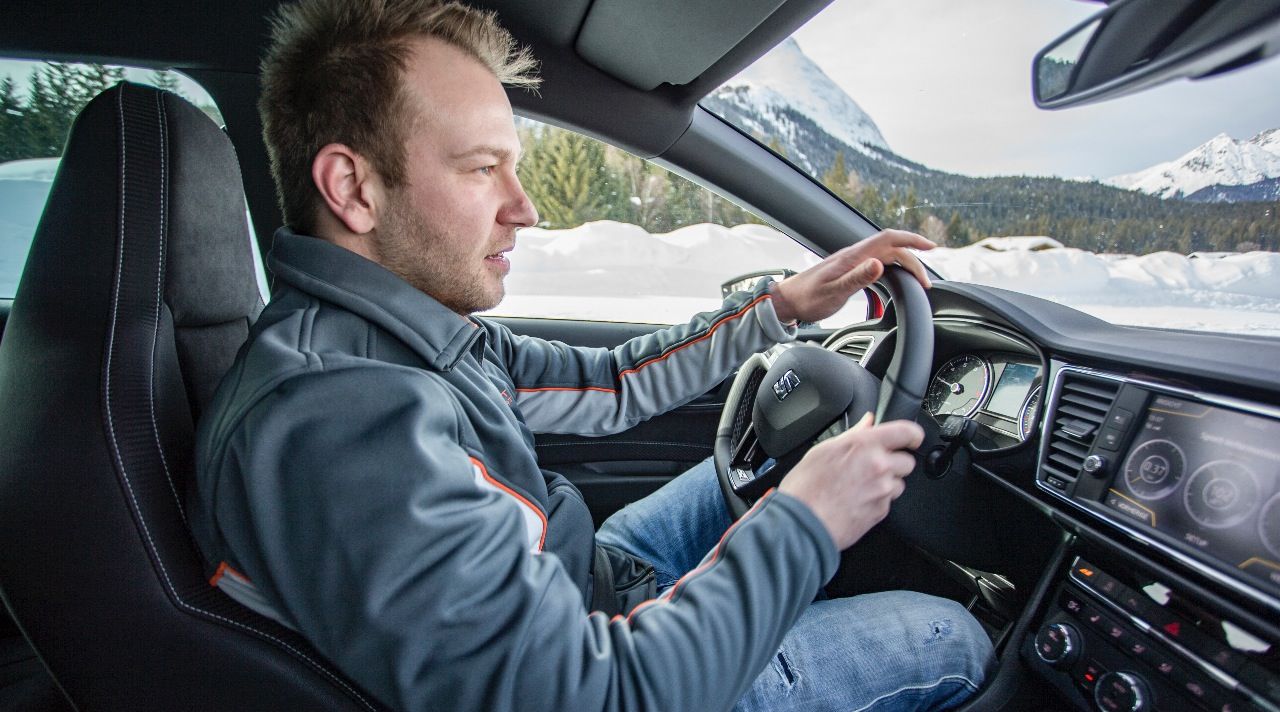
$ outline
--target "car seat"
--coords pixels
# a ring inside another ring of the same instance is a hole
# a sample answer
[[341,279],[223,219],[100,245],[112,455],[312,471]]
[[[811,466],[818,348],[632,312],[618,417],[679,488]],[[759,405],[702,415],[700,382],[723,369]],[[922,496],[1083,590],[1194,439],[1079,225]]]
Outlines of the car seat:
[[201,111],[173,94],[125,82],[96,97],[77,118],[30,251],[0,350],[0,595],[67,699],[77,708],[219,710],[282,709],[381,710],[381,706],[322,659],[298,634],[244,608],[210,585],[203,560],[187,528],[184,501],[193,474],[194,425],[262,307],[256,281],[239,169],[231,142]]

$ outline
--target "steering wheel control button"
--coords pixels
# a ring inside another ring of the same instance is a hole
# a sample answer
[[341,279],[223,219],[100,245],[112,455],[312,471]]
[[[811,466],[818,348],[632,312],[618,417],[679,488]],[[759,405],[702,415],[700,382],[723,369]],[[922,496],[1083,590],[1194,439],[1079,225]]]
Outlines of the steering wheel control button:
[[1064,623],[1055,623],[1044,626],[1037,634],[1035,641],[1035,648],[1037,656],[1043,661],[1055,668],[1067,668],[1079,655],[1081,637],[1072,626]]
[[1153,708],[1151,694],[1147,685],[1138,675],[1128,672],[1109,672],[1101,676],[1094,691],[1094,699],[1100,709],[1109,712],[1141,712]]

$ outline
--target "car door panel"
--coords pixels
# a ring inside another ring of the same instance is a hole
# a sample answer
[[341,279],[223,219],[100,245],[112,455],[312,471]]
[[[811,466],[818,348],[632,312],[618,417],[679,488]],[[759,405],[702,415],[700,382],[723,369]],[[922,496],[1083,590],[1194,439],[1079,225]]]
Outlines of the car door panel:
[[[622,433],[599,437],[551,434],[539,434],[536,439],[537,456],[542,467],[566,476],[583,493],[597,525],[619,508],[656,490],[672,478],[711,455],[711,445],[728,386],[724,383],[690,403],[642,423]],[[612,347],[629,339],[659,330],[663,325],[549,319],[499,318],[500,322],[519,334],[586,347]]]
[[[625,504],[647,495],[687,469],[712,455],[712,444],[724,402],[733,378],[731,373],[724,381],[687,404],[644,422],[624,432],[602,437],[550,434],[539,434],[536,439],[537,457],[544,468],[562,474],[575,484],[583,494],[597,524]],[[612,347],[630,338],[658,331],[663,325],[550,319],[496,318],[515,333],[581,346]],[[815,330],[801,335],[806,339],[820,339],[827,333]]]

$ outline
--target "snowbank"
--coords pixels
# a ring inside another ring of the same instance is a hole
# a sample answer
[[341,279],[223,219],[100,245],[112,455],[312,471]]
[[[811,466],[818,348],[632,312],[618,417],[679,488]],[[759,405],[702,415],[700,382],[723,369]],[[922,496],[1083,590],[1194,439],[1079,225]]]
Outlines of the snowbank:
[[53,180],[60,162],[60,158],[40,158],[36,159],[26,159],[11,161],[0,164],[0,180],[44,181],[49,182]]
[[[655,236],[636,226],[604,221],[565,230],[528,229],[519,233],[507,284],[509,296],[495,313],[553,317],[676,322],[719,303],[719,284],[743,273],[778,268],[801,270],[818,262],[817,257],[776,230],[763,225],[742,225],[730,228],[706,223]],[[1168,251],[1141,256],[1092,253],[1065,246],[1049,237],[998,237],[960,248],[939,248],[923,255],[925,262],[947,279],[989,285],[1050,299],[1115,323],[1280,335],[1280,253],[1262,252],[1229,255],[1216,259],[1191,259]],[[840,326],[854,320],[862,307],[856,305],[822,325]]]
[[738,275],[768,269],[787,268],[799,271],[820,261],[815,255],[771,227],[756,225],[741,225],[731,228],[710,224],[691,225],[666,234],[650,234],[638,226],[602,220],[566,230],[525,229],[519,233],[511,258],[512,270],[507,282],[508,293],[527,295],[564,295],[601,297],[634,295],[706,298],[720,301],[720,284]]
[[1225,295],[1240,295],[1280,301],[1280,253],[1256,252],[1230,255],[1217,259],[1193,259],[1171,252],[1158,252],[1142,256],[1122,255],[1100,255],[1072,248],[1059,247],[1043,249],[1043,238],[1027,238],[1026,249],[1007,248],[996,253],[979,243],[961,248],[938,248],[924,256],[925,261],[946,278],[989,285],[1039,295],[1090,297],[1105,300],[1180,291],[1207,291]]

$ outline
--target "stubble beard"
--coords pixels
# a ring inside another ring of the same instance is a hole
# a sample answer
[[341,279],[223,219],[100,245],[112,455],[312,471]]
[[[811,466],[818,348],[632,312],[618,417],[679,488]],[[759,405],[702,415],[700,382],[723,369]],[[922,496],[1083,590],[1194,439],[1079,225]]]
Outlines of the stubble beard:
[[447,247],[451,242],[435,230],[422,215],[412,209],[405,198],[397,196],[386,207],[377,235],[377,253],[380,264],[420,291],[430,296],[452,311],[464,316],[496,307],[505,295],[504,285],[498,280],[497,295],[486,293],[485,284],[487,275],[482,272],[483,266],[468,264],[469,255],[451,254]]

